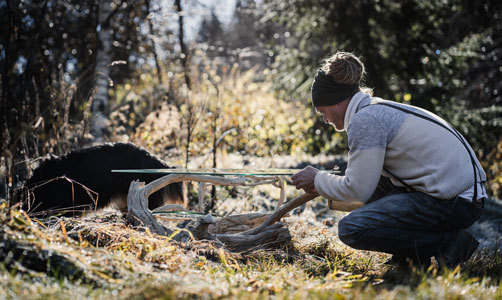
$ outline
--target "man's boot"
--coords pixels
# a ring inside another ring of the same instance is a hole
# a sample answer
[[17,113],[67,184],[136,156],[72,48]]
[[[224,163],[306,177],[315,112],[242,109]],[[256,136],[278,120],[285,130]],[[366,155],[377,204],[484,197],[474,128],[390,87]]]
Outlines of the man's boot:
[[479,242],[470,234],[464,230],[461,230],[453,239],[452,241],[440,249],[439,254],[435,256],[441,268],[442,267],[446,267],[452,269],[456,267],[456,266],[465,262],[471,257],[479,245]]

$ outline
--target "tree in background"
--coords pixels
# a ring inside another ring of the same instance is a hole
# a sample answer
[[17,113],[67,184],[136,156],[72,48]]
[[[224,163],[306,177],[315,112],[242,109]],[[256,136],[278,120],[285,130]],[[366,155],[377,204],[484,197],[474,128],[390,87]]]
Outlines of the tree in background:
[[151,4],[151,0],[145,0],[146,5],[146,9],[149,13],[147,19],[149,34],[149,42],[148,44],[149,50],[153,55],[157,76],[159,85],[163,83],[163,72],[161,66],[160,59],[156,49],[158,43],[156,42],[158,33],[156,32],[154,24],[153,17],[154,10],[158,10],[158,6],[154,9]]
[[[13,166],[21,168],[28,159],[46,153],[60,154],[80,143],[88,130],[84,116],[91,108],[89,104],[95,85],[95,76],[102,88],[95,96],[95,109],[106,114],[108,110],[106,100],[102,102],[108,95],[108,87],[141,75],[136,70],[144,68],[149,53],[145,53],[146,35],[144,29],[148,8],[143,1],[121,1],[117,0],[103,1],[48,0],[40,2],[27,0],[27,1],[4,1],[0,3],[0,12],[5,18],[0,19],[0,68],[2,80],[2,89],[0,131],[2,136],[1,151],[1,163],[5,172],[0,175],[9,186],[18,179],[12,177],[14,173],[22,177],[23,172],[13,171]],[[109,3],[108,11],[99,19],[99,4]],[[98,53],[105,53],[109,57],[102,61],[98,57]],[[109,39],[103,39],[100,34],[109,35]],[[119,65],[110,62],[124,61]]]
[[[279,22],[292,32],[296,42],[294,47],[279,46],[274,68],[278,70],[279,78],[277,87],[303,97],[308,94],[313,75],[324,59],[338,50],[350,51],[362,57],[368,72],[366,85],[374,89],[377,96],[402,102],[408,102],[439,113],[460,129],[483,158],[494,151],[502,137],[500,85],[501,71],[500,51],[502,44],[500,36],[502,9],[502,2],[493,0],[483,1],[455,0],[451,1],[405,1],[377,0],[371,1],[291,0],[287,2],[275,0],[264,0],[268,13],[264,18]],[[322,144],[326,137],[320,137],[316,142]]]
[[178,17],[178,31],[179,45],[181,49],[180,58],[184,73],[185,82],[189,90],[191,89],[191,82],[189,72],[189,51],[184,36],[184,15],[181,0],[175,0],[174,3],[175,10],[177,11]]
[[91,122],[91,132],[95,140],[103,143],[104,139],[105,131],[108,130],[106,114],[105,111],[108,105],[108,91],[109,83],[111,44],[112,44],[109,23],[109,18],[111,15],[111,4],[109,0],[101,0],[98,9],[98,23],[97,30],[98,41],[100,46],[97,49],[97,54],[95,71],[94,73],[96,93],[92,102],[91,111],[92,115]]
[[249,0],[237,0],[235,4],[233,16],[229,24],[222,24],[212,8],[210,16],[203,18],[200,24],[195,46],[201,48],[209,60],[200,63],[208,65],[216,63],[228,70],[234,64],[238,64],[241,71],[257,67],[262,70],[269,66],[274,56],[271,45],[284,44],[284,31],[281,25],[270,20],[264,21],[265,8],[259,1]]
[[269,65],[273,56],[270,45],[277,41],[281,35],[280,28],[276,23],[264,21],[263,17],[266,12],[266,8],[259,1],[251,0],[237,0],[235,5],[234,14],[231,22],[229,26],[227,42],[229,48],[233,50],[235,54],[236,62],[240,63],[240,68],[244,70],[259,66],[262,70]]
[[237,0],[236,3],[230,32],[228,34],[232,36],[230,39],[230,46],[233,48],[243,48],[256,46],[259,43],[257,31],[258,27],[258,14],[257,5],[254,0]]
[[[485,56],[482,50],[483,39],[494,40],[484,35],[493,35],[498,31],[494,28],[499,26],[497,21],[502,10],[502,6],[499,1],[430,1],[406,1],[402,2],[388,1],[337,1],[321,0],[315,1],[293,0],[287,2],[270,0],[265,2],[269,11],[267,18],[272,18],[284,24],[293,32],[297,42],[295,47],[280,47],[280,57],[276,66],[284,76],[291,77],[295,80],[284,81],[284,86],[287,90],[305,93],[310,86],[312,76],[324,58],[338,50],[351,51],[363,57],[368,73],[366,84],[375,89],[376,94],[383,97],[412,103],[431,110],[449,104],[451,99],[457,97],[467,84],[464,77],[476,60],[484,60]],[[488,97],[491,101],[484,100],[484,106],[493,104],[494,97]],[[468,101],[473,104],[480,101],[476,98]]]
[[220,45],[224,38],[224,34],[223,25],[216,14],[214,8],[211,8],[211,13],[209,17],[204,17],[201,22],[196,40],[197,43],[206,43],[216,45]]
[[209,17],[204,17],[201,22],[197,35],[196,40],[197,44],[205,51],[206,56],[212,60],[216,60],[220,57],[227,57],[228,55],[226,52],[228,49],[224,30],[223,25],[216,15],[214,8],[212,8],[211,13]]

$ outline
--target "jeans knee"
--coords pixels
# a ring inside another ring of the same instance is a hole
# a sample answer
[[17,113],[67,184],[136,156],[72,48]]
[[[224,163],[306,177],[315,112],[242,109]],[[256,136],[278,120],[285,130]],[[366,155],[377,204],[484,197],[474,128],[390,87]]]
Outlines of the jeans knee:
[[338,236],[341,241],[345,244],[351,247],[356,248],[362,235],[363,235],[363,231],[360,227],[355,225],[351,220],[350,216],[346,216],[338,222]]

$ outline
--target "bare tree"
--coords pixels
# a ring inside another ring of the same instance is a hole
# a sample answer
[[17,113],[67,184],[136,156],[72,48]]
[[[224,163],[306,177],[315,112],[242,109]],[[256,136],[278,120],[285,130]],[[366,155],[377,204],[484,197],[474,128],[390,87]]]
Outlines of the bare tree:
[[184,119],[186,123],[186,127],[187,131],[185,142],[185,167],[188,168],[189,156],[189,151],[191,140],[193,136],[196,127],[203,113],[206,108],[206,100],[201,103],[197,103],[196,101],[192,100],[187,97],[186,100],[186,112],[184,115]]
[[98,15],[98,23],[97,30],[99,42],[99,46],[97,52],[97,61],[95,71],[95,78],[96,94],[93,101],[91,109],[92,114],[91,133],[93,134],[95,141],[101,141],[106,130],[107,122],[105,110],[106,110],[108,103],[108,94],[109,82],[111,41],[111,36],[108,25],[111,14],[111,4],[110,0],[102,0],[99,2]]
[[150,0],[146,0],[145,5],[146,3],[148,14],[147,20],[149,28],[149,40],[151,47],[151,51],[153,55],[159,84],[162,84],[163,82],[162,72],[157,52],[156,51],[156,42],[154,36],[154,29],[152,19],[152,15],[151,2]]
[[178,24],[179,34],[178,34],[181,51],[180,58],[181,56],[181,61],[184,73],[185,81],[187,85],[188,89],[191,89],[191,84],[189,76],[188,63],[188,58],[189,56],[188,49],[184,40],[184,20],[183,16],[184,12],[183,12],[181,4],[181,0],[175,0],[174,5],[176,10],[178,14]]

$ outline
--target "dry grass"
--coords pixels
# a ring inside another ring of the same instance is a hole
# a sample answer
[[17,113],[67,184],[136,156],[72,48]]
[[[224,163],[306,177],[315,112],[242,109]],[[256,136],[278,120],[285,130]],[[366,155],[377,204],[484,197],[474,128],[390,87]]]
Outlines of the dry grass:
[[[7,244],[11,246],[10,252],[0,268],[0,299],[99,299],[103,298],[126,299],[216,298],[237,299],[275,298],[282,299],[347,299],[413,299],[417,298],[458,299],[489,299],[502,297],[501,277],[493,272],[487,277],[480,270],[484,268],[497,270],[502,255],[493,252],[489,256],[479,255],[463,272],[458,269],[438,273],[434,270],[423,271],[413,270],[406,272],[394,271],[383,263],[389,255],[353,250],[343,245],[337,238],[335,228],[324,225],[308,217],[308,209],[299,216],[285,218],[293,237],[292,245],[279,250],[244,253],[232,253],[206,242],[199,241],[182,244],[173,241],[168,237],[160,237],[142,229],[127,227],[121,215],[114,213],[99,214],[79,219],[54,219],[44,225],[15,210],[9,211],[2,203],[0,215],[0,251],[4,251]],[[38,257],[37,253],[52,253]],[[25,252],[18,257],[19,248]]]

